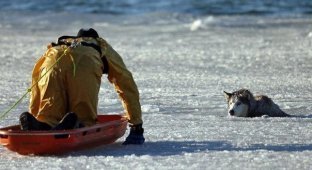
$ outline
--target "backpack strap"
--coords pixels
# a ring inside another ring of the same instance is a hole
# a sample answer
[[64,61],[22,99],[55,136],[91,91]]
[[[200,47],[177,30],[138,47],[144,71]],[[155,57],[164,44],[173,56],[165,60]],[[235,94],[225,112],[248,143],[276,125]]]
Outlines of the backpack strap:
[[[82,41],[80,44],[83,46],[91,47],[93,48],[100,54],[102,62],[104,66],[103,70],[103,74],[108,74],[109,67],[108,62],[105,55],[102,55],[102,52],[100,46],[92,43],[87,43],[89,42]],[[52,44],[51,42],[52,47],[60,45],[64,45],[69,46],[71,45],[71,42],[65,41],[65,39],[74,39],[79,37],[73,36],[61,36],[60,38],[59,36],[57,43],[52,42]]]

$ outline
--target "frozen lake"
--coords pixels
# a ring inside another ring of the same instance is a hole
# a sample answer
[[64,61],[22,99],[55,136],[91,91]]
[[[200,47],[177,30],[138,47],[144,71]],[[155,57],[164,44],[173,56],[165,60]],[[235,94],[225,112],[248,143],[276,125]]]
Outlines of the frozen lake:
[[[30,83],[31,71],[35,62],[44,52],[47,44],[62,35],[74,35],[82,27],[93,27],[122,55],[127,66],[132,71],[140,91],[146,142],[143,146],[121,146],[125,136],[114,144],[94,149],[76,152],[61,156],[22,156],[0,147],[0,169],[168,169],[311,169],[312,145],[312,109],[311,105],[312,93],[312,20],[311,16],[206,16],[196,17],[186,14],[178,14],[154,13],[146,15],[118,16],[87,14],[83,15],[63,13],[50,13],[46,14],[13,12],[9,13],[0,12],[0,110],[3,111],[13,104],[26,90]],[[232,91],[246,87],[256,94],[265,94],[272,98],[285,112],[299,117],[287,118],[229,118],[227,114],[223,90]],[[115,113],[123,110],[112,87],[103,75],[100,96],[99,113]],[[27,109],[28,99],[26,99],[0,123],[1,127],[18,123],[18,115]]]

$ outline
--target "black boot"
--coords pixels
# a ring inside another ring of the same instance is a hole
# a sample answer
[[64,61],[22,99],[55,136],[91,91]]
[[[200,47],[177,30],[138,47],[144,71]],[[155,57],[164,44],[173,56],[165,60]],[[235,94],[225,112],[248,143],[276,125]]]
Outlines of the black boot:
[[143,127],[142,129],[142,124],[138,124],[140,125],[130,125],[130,132],[128,136],[123,144],[123,145],[134,144],[143,144],[145,141],[145,139],[143,135],[144,131]]
[[21,114],[19,119],[21,128],[21,130],[50,130],[51,128],[52,127],[47,124],[39,121],[33,116],[33,115],[28,112],[25,112]]
[[77,115],[73,112],[70,112],[66,114],[57,126],[54,127],[53,130],[67,130],[77,128],[79,127],[79,124]]

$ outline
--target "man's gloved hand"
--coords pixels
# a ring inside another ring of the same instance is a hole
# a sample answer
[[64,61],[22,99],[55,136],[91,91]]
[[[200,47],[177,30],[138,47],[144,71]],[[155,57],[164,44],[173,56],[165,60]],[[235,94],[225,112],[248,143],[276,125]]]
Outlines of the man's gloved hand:
[[142,129],[142,124],[138,124],[140,125],[130,125],[130,132],[128,136],[123,144],[124,145],[132,144],[136,144],[139,145],[144,143],[145,139],[143,135],[144,131],[143,127]]

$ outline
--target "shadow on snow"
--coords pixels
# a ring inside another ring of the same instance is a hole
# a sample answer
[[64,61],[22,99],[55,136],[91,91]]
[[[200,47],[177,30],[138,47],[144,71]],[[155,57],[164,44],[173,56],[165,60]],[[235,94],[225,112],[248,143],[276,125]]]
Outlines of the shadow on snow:
[[234,146],[228,142],[224,141],[157,141],[155,142],[147,142],[142,145],[129,145],[125,146],[120,143],[116,143],[102,147],[99,147],[91,150],[87,150],[71,153],[70,156],[83,156],[81,155],[90,156],[128,156],[132,155],[141,156],[145,155],[156,156],[169,156],[178,155],[186,153],[214,152],[223,151],[262,151],[289,152],[293,152],[312,151],[312,144],[288,144],[274,145],[256,144],[244,147],[240,147]]

